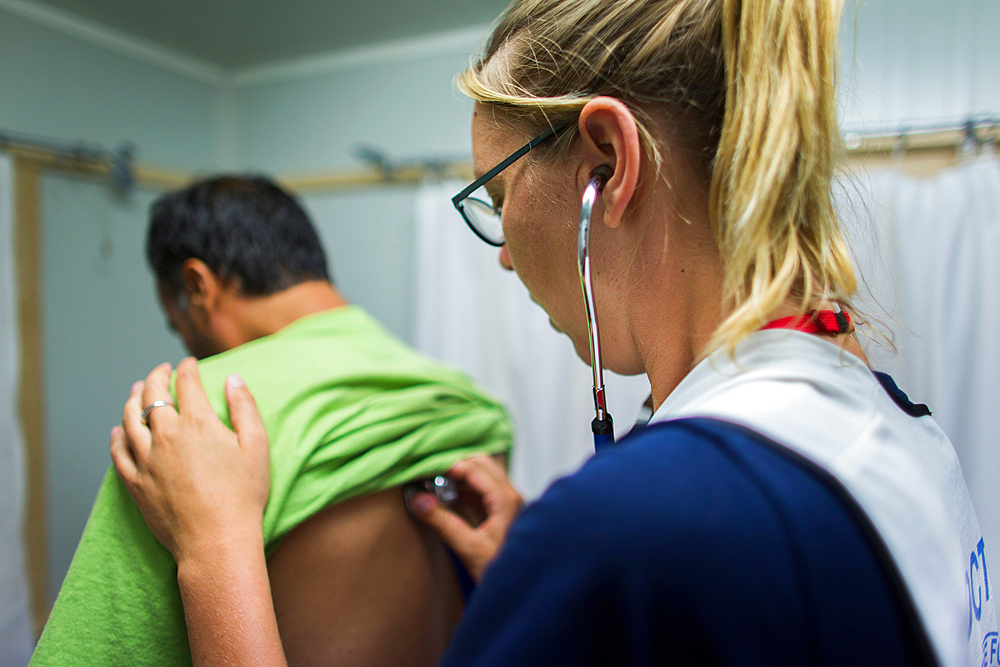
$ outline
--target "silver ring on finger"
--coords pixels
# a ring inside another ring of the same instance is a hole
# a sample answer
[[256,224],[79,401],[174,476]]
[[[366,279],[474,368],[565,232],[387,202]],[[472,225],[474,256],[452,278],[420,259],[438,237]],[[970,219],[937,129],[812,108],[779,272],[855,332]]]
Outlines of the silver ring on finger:
[[148,426],[148,416],[151,411],[158,407],[167,406],[175,407],[174,402],[163,400],[156,400],[142,410],[141,417],[140,416],[142,423]]

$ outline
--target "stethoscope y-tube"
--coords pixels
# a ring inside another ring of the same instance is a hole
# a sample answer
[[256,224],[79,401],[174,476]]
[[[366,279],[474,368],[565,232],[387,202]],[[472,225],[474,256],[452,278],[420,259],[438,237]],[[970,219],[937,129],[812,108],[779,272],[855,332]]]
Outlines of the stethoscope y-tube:
[[589,250],[591,220],[593,208],[597,195],[610,176],[610,171],[604,166],[594,171],[583,195],[579,221],[578,238],[578,267],[588,323],[588,330],[593,378],[593,391],[596,416],[591,425],[594,437],[595,450],[600,451],[605,447],[614,444],[613,419],[607,409],[600,345],[598,322],[594,308],[595,302],[592,283]]

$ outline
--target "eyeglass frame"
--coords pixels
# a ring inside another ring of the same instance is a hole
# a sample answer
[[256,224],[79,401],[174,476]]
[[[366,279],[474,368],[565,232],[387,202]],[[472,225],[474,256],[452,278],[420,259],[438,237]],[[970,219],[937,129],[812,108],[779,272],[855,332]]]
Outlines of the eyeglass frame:
[[469,218],[463,207],[463,202],[475,191],[486,184],[504,170],[531,150],[568,127],[570,122],[554,126],[550,126],[534,138],[473,182],[453,197],[452,202],[468,226],[481,240],[494,247],[503,247],[505,240],[498,243],[486,237]]

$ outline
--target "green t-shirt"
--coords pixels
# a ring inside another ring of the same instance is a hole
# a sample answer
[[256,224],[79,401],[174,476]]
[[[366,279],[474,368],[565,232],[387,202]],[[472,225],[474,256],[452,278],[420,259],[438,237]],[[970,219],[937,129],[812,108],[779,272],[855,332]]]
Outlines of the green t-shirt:
[[[254,395],[268,431],[271,450],[271,491],[262,522],[266,549],[271,554],[283,536],[317,512],[338,502],[438,473],[474,453],[508,452],[512,433],[503,407],[477,390],[464,375],[425,358],[398,341],[358,307],[347,306],[304,317],[276,333],[200,362],[200,375],[214,410],[229,425],[223,385],[228,373],[239,372]],[[105,476],[77,551],[30,664],[35,665],[190,665],[189,648],[173,558],[155,539],[113,468]]]

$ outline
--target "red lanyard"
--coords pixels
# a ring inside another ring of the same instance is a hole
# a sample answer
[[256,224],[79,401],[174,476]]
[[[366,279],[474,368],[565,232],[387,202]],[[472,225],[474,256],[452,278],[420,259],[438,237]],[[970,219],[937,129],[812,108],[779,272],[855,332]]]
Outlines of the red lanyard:
[[823,334],[834,335],[852,332],[853,328],[849,314],[844,311],[822,310],[813,310],[803,315],[786,317],[774,320],[763,326],[760,330],[775,329],[791,329],[812,334]]

